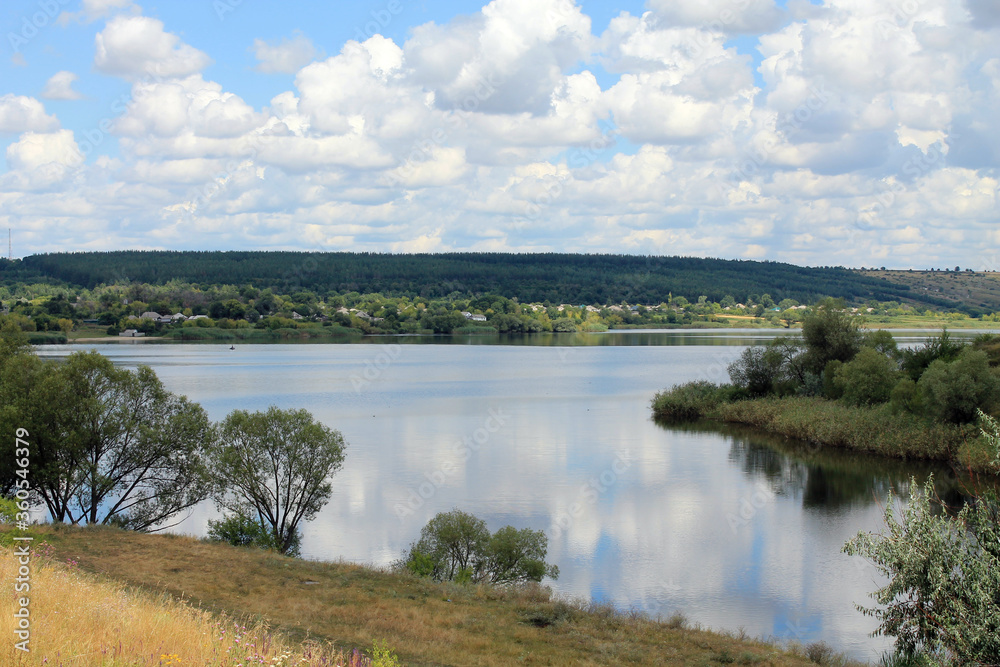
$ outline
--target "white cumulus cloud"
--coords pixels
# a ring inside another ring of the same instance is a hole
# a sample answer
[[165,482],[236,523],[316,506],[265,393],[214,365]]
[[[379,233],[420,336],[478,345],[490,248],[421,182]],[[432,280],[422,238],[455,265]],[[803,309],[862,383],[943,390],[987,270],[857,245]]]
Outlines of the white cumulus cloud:
[[72,88],[74,82],[78,79],[77,75],[69,71],[59,71],[48,80],[44,89],[41,95],[43,98],[56,100],[74,100],[81,99],[82,95],[77,91]]
[[95,36],[95,66],[102,72],[132,79],[156,79],[183,77],[199,72],[212,62],[207,54],[183,42],[175,35],[165,31],[163,22],[146,16],[116,16]]
[[316,49],[310,40],[302,34],[298,34],[290,39],[283,39],[278,43],[272,44],[260,39],[254,39],[253,48],[258,64],[254,69],[262,73],[294,73],[313,60],[318,54]]
[[46,114],[43,104],[34,98],[10,94],[0,95],[0,132],[18,133],[28,131],[48,131],[59,127],[59,123],[55,116]]

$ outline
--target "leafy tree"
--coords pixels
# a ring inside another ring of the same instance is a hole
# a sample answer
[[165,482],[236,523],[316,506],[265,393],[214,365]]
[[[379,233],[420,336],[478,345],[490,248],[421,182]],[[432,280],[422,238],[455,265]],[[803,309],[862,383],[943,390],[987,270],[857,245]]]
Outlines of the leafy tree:
[[990,370],[987,355],[981,351],[968,348],[962,350],[954,361],[947,362],[942,359],[935,360],[921,376],[918,385],[923,397],[928,414],[933,418],[954,423],[969,423],[976,419],[978,410],[991,408],[1000,396],[1000,378]]
[[810,315],[804,318],[802,329],[803,340],[806,346],[806,368],[811,372],[821,375],[829,362],[835,360],[843,362],[850,361],[861,347],[862,339],[860,328],[860,319],[843,310],[843,304],[832,300],[827,300]]
[[114,367],[110,360],[95,352],[76,352],[60,365],[42,362],[32,355],[21,355],[13,369],[21,379],[20,397],[9,406],[8,419],[14,414],[31,435],[31,483],[56,522],[113,524],[137,530],[151,529],[204,499],[208,491],[201,455],[211,436],[210,422],[201,407],[165,390],[153,371],[146,365],[132,371]]
[[872,562],[889,581],[871,595],[879,607],[857,607],[864,613],[880,620],[879,634],[894,636],[897,652],[909,660],[925,653],[934,656],[941,663],[992,665],[1000,664],[1000,503],[993,492],[966,503],[954,518],[934,511],[931,503],[934,496],[933,482],[930,478],[921,490],[913,479],[911,497],[898,520],[891,497],[885,513],[887,534],[860,533],[844,545],[845,553],[863,556]]
[[549,564],[544,561],[547,551],[547,538],[542,530],[522,529],[518,530],[509,525],[496,531],[490,538],[482,570],[477,579],[493,584],[500,585],[532,581],[539,582],[545,577],[557,580],[559,572],[557,566]]
[[240,516],[253,518],[271,534],[280,552],[288,554],[298,540],[298,525],[303,520],[312,520],[329,499],[332,492],[331,476],[342,467],[345,444],[341,434],[316,421],[307,410],[281,410],[273,406],[265,412],[233,411],[219,426],[216,441],[210,450],[209,458],[215,483],[214,499],[220,508]]
[[421,530],[420,540],[410,547],[404,566],[413,573],[443,581],[486,583],[502,585],[532,581],[539,582],[543,577],[558,578],[558,568],[544,562],[547,550],[547,538],[543,532],[506,526],[491,535],[484,521],[458,509],[438,514]]
[[888,357],[894,358],[898,357],[899,353],[898,345],[895,339],[890,332],[882,329],[864,332],[862,342],[863,347],[871,348]]
[[923,373],[934,361],[939,360],[947,362],[953,361],[965,346],[962,342],[952,340],[946,328],[939,336],[928,339],[919,348],[905,349],[900,351],[901,364],[902,368],[914,382],[918,381]]
[[895,363],[885,355],[872,348],[865,347],[850,361],[841,365],[834,373],[834,381],[839,387],[842,400],[850,405],[858,406],[873,405],[888,402],[899,379],[899,372]]
[[732,384],[745,390],[751,398],[767,395],[773,391],[777,383],[781,380],[783,373],[784,359],[779,350],[770,346],[753,346],[745,349],[741,354],[739,359],[728,366],[727,370]]
[[[427,523],[421,531],[420,540],[411,548],[408,560],[420,564],[429,561],[432,565],[429,575],[436,580],[445,581],[454,580],[463,571],[473,572],[483,567],[481,562],[489,544],[490,534],[484,521],[468,513],[456,509],[449,512],[439,513]],[[422,569],[426,572],[426,564]]]

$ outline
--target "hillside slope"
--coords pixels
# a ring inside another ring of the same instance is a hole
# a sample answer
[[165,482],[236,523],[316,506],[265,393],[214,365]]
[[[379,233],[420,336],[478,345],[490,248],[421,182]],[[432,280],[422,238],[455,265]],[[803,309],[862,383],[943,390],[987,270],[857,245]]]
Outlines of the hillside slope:
[[908,299],[930,306],[945,306],[948,302],[928,292],[913,293],[909,285],[838,267],[807,268],[783,263],[694,258],[617,255],[473,253],[421,254],[400,255],[363,253],[114,251],[33,255],[14,262],[0,261],[0,282],[48,280],[91,288],[102,283],[133,281],[158,284],[173,280],[199,283],[252,284],[258,288],[273,287],[286,292],[301,288],[319,292],[401,293],[434,298],[457,292],[475,295],[495,293],[529,302],[590,304],[663,302],[671,293],[695,301],[701,294],[716,302],[729,295],[742,302],[752,295],[769,294],[776,302],[788,297],[807,304],[827,295],[858,302],[871,299],[882,301]]
[[149,535],[108,528],[84,528],[45,525],[34,528],[37,546],[46,541],[53,549],[52,559],[129,585],[182,598],[197,607],[234,616],[264,619],[271,627],[297,642],[309,638],[335,642],[340,647],[371,646],[374,639],[387,640],[406,665],[507,665],[514,664],[567,665],[716,665],[723,663],[774,665],[809,665],[809,661],[768,644],[682,627],[679,621],[660,623],[598,607],[554,601],[544,589],[512,591],[475,586],[446,585],[351,564],[296,560],[256,550],[237,548],[169,535]]

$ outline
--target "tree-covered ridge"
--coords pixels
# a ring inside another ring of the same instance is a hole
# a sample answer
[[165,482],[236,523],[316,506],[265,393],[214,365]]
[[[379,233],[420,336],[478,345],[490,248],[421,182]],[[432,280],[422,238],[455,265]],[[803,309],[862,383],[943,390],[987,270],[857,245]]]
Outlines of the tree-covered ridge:
[[12,263],[0,262],[0,279],[3,283],[57,281],[87,288],[126,281],[160,284],[173,280],[202,284],[247,284],[283,292],[305,289],[321,293],[377,293],[438,298],[457,292],[472,296],[494,292],[524,302],[572,303],[576,304],[661,303],[671,294],[684,296],[694,302],[700,295],[717,302],[729,294],[742,303],[754,295],[769,294],[777,301],[789,299],[810,304],[827,295],[854,301],[906,299],[932,306],[954,306],[932,295],[912,292],[909,287],[840,267],[801,267],[778,262],[601,254],[562,254],[460,253],[428,254],[330,253],[243,251],[125,251],[40,254]]

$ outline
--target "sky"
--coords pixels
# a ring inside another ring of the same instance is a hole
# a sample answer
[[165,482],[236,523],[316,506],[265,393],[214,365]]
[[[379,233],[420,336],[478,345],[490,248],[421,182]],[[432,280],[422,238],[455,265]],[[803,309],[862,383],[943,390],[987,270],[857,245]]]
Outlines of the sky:
[[598,2],[565,0],[378,0],[366,2],[231,0],[4,0],[0,7],[0,227],[10,227],[15,258],[41,252],[124,249],[430,252],[466,251],[623,253],[775,260],[813,266],[1000,269],[1000,2],[993,0],[671,0]]

